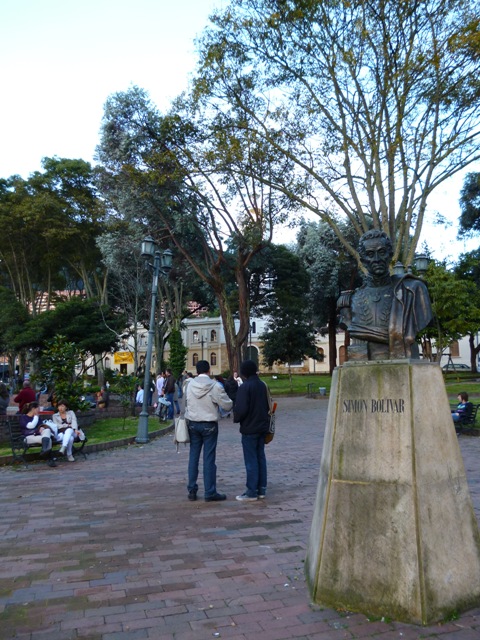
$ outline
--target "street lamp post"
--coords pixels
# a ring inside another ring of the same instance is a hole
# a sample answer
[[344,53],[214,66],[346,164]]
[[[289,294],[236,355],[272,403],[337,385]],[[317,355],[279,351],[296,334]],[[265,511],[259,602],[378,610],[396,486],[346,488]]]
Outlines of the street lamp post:
[[162,253],[157,247],[156,243],[151,236],[147,236],[142,243],[141,256],[147,259],[155,258],[153,264],[146,263],[152,269],[153,275],[151,294],[151,305],[146,357],[145,358],[144,389],[142,409],[139,415],[137,434],[135,441],[140,444],[147,443],[149,439],[148,434],[148,400],[150,384],[150,374],[151,362],[155,330],[155,314],[158,291],[158,281],[160,273],[167,276],[172,267],[172,261],[173,255],[169,248]]

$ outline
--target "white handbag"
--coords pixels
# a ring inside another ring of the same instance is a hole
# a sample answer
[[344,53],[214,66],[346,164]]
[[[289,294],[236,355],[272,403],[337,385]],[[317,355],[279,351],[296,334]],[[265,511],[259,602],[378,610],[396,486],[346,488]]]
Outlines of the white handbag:
[[186,419],[182,416],[180,416],[175,419],[175,424],[174,443],[176,446],[178,453],[178,445],[183,442],[185,445],[190,442],[189,432]]

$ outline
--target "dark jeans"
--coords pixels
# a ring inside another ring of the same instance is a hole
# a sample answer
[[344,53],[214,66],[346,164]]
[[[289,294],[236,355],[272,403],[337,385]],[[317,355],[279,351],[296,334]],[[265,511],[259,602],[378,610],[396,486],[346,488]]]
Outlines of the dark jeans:
[[201,452],[203,446],[203,473],[205,497],[211,497],[217,492],[216,487],[216,448],[218,437],[218,422],[201,422],[189,421],[190,447],[188,471],[188,488],[189,492],[198,490],[197,480],[199,471],[199,461]]
[[242,435],[242,445],[247,476],[246,487],[246,494],[250,497],[257,497],[257,495],[265,495],[267,484],[267,466],[265,452],[265,433],[257,434]]
[[174,396],[174,392],[170,392],[172,393],[166,393],[165,396],[166,400],[170,402],[170,407],[169,405],[168,410],[167,419],[173,419],[174,415],[174,399],[173,401]]

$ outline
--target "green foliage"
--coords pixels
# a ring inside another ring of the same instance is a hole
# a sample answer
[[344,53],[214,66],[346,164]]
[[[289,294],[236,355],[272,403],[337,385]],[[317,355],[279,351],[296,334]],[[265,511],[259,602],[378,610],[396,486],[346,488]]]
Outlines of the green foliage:
[[42,379],[49,389],[54,391],[57,401],[63,399],[67,402],[70,409],[74,410],[84,410],[88,408],[88,404],[81,400],[83,393],[83,380],[75,375],[75,367],[81,364],[84,357],[84,355],[74,343],[68,341],[63,335],[59,335],[48,342],[41,358],[40,364]]
[[28,322],[30,318],[28,311],[23,304],[19,302],[15,295],[11,290],[4,287],[0,287],[0,349],[2,353],[10,352],[15,352],[18,347],[18,334]]
[[480,232],[480,172],[467,174],[461,191],[460,198],[461,214],[459,222],[459,236],[461,237],[471,233]]
[[460,255],[459,259],[454,268],[454,272],[457,277],[463,280],[468,280],[476,287],[477,291],[480,291],[480,248],[476,249],[476,250]]
[[296,314],[290,314],[273,319],[268,323],[266,332],[260,338],[264,341],[263,352],[263,359],[265,364],[270,367],[276,362],[288,365],[290,379],[291,377],[291,364],[303,360],[308,357],[318,360],[318,354],[315,344],[315,336],[313,326],[301,314],[298,308]]
[[432,308],[434,315],[434,322],[431,326],[424,330],[423,335],[434,340],[439,354],[443,352],[452,342],[467,334],[476,332],[480,326],[480,307],[478,295],[473,295],[476,290],[475,283],[464,279],[460,279],[456,273],[447,269],[445,263],[431,261],[426,275],[426,279],[432,304]]
[[41,352],[45,344],[60,333],[68,340],[76,344],[80,352],[96,354],[112,350],[117,344],[117,337],[124,327],[124,315],[101,306],[96,300],[75,297],[69,300],[59,302],[55,308],[32,318],[17,335],[16,342],[18,348],[28,348]]
[[309,275],[296,254],[286,246],[270,244],[252,261],[250,283],[251,308],[257,315],[265,315],[282,313],[286,310],[305,306],[305,301],[309,287]]
[[129,411],[133,409],[135,401],[135,394],[136,386],[139,382],[137,377],[133,375],[125,375],[119,377],[116,379],[115,390],[120,396],[120,404],[122,408],[124,425],[125,427],[125,421]]
[[82,160],[51,158],[45,158],[43,162],[44,172],[34,172],[26,181],[15,175],[0,183],[0,224],[10,232],[0,237],[0,252],[2,256],[0,267],[0,281],[9,286],[20,301],[36,315],[45,301],[45,293],[49,298],[58,290],[78,291],[82,287],[89,296],[102,294],[98,270],[101,266],[100,255],[94,240],[100,232],[105,210],[104,202],[98,197],[94,184],[94,171],[89,163]]
[[175,379],[179,377],[185,369],[188,350],[183,343],[183,342],[180,330],[176,329],[172,329],[169,338],[170,351],[169,368],[171,368]]

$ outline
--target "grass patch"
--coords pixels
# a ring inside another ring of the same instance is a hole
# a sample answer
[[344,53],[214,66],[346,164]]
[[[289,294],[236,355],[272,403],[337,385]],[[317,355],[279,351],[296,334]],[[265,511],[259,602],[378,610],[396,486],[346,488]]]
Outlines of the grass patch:
[[325,387],[329,393],[331,385],[331,376],[324,374],[293,375],[291,384],[287,374],[270,375],[262,374],[261,378],[268,386],[273,396],[274,395],[307,394],[307,385],[312,384],[314,392],[318,394],[320,387]]
[[[85,430],[87,434],[89,444],[97,444],[103,442],[107,442],[135,436],[137,433],[139,418],[130,416],[125,419],[121,418],[109,418],[98,420]],[[160,422],[157,417],[150,417],[148,421],[148,429],[149,433],[165,428],[171,424],[170,421],[164,422]]]
[[[121,418],[115,418],[97,419],[91,426],[84,428],[88,438],[88,444],[96,444],[118,440],[125,438],[136,436],[138,427],[139,418],[130,416],[125,419]],[[167,427],[171,424],[169,421],[160,423],[157,417],[150,417],[148,421],[148,429],[149,433],[154,432]],[[3,445],[0,449],[0,456],[11,455],[11,448]]]
[[447,379],[445,383],[448,396],[456,400],[457,395],[461,392],[467,392],[471,397],[470,399],[474,398],[480,395],[480,383],[471,381],[471,379],[463,382],[456,380],[451,380]]

